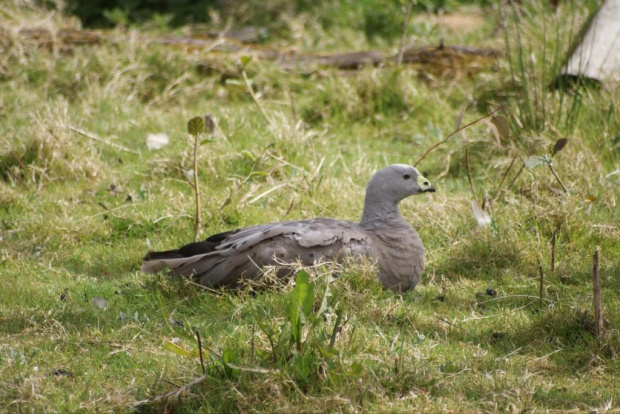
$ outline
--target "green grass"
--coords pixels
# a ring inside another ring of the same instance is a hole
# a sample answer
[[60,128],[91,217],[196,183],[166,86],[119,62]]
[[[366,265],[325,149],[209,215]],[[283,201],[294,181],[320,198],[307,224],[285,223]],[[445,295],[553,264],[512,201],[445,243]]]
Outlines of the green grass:
[[[45,21],[55,29],[75,25],[75,21],[41,9],[12,6],[0,60],[2,90],[0,110],[0,411],[13,412],[390,412],[469,412],[580,411],[618,409],[620,290],[620,216],[617,206],[620,116],[618,86],[576,91],[552,91],[539,86],[551,76],[529,66],[512,77],[506,59],[499,62],[498,70],[471,76],[427,77],[421,69],[371,68],[348,74],[323,68],[311,74],[282,71],[274,63],[252,61],[247,68],[270,124],[244,89],[198,69],[205,56],[147,43],[131,33],[116,29],[102,45],[51,51],[28,46],[16,31]],[[237,291],[206,291],[187,281],[140,273],[141,256],[148,250],[170,249],[193,240],[193,193],[183,174],[192,168],[192,137],[186,133],[188,119],[209,113],[218,121],[214,142],[200,148],[204,235],[265,222],[323,216],[357,220],[361,214],[364,186],[373,171],[390,163],[414,163],[428,147],[450,134],[462,106],[469,104],[463,125],[485,115],[499,103],[512,125],[512,136],[497,141],[484,123],[477,124],[433,151],[419,166],[439,192],[404,201],[401,210],[422,236],[427,250],[427,269],[418,288],[401,296],[382,289],[368,263],[308,269],[315,296],[311,308],[305,308],[297,340],[291,340],[293,281],[267,288],[248,285]],[[577,30],[589,11],[562,5],[554,13],[527,2],[519,29],[525,46],[520,51],[541,61],[541,53],[564,53],[570,45],[556,41],[557,30]],[[303,26],[308,14],[287,19],[290,30],[300,29],[286,44],[302,50],[366,49],[381,44],[396,51],[397,40],[368,38],[363,28]],[[591,286],[592,254],[597,246],[601,252],[601,280],[606,334],[599,345],[594,335]],[[527,169],[511,184],[524,158],[548,153],[557,139],[566,136],[569,144],[554,157],[554,168],[569,191],[565,195],[547,167]],[[183,385],[202,375],[194,331],[202,335],[206,380],[177,397],[135,407],[135,403]],[[469,204],[474,197],[481,201],[485,193],[493,201],[491,227],[478,228]],[[503,47],[501,36],[487,39],[497,10],[488,8],[488,26],[466,36],[471,45]],[[432,29],[424,44],[461,43],[458,34]],[[158,151],[146,150],[146,134],[167,132],[171,144]],[[539,259],[544,271],[544,307],[539,303]],[[551,272],[551,238],[557,229],[555,272]],[[235,69],[236,56],[218,55],[223,64]],[[465,161],[466,147],[475,196],[470,192]],[[519,156],[499,191],[498,184],[515,155]],[[105,310],[95,304],[95,298],[105,299]],[[539,29],[546,18],[547,34]]]

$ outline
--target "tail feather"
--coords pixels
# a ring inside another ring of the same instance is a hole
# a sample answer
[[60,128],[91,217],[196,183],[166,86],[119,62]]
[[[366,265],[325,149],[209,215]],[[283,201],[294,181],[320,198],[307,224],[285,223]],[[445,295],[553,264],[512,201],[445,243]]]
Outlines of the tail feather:
[[178,249],[159,252],[149,252],[144,256],[142,266],[142,271],[146,273],[156,273],[166,267],[174,269],[194,263],[206,255],[215,251],[218,246],[227,238],[239,230],[234,230],[213,235],[203,241],[188,244]]
[[164,268],[167,267],[171,269],[176,269],[181,267],[185,268],[189,268],[191,264],[196,262],[206,256],[210,255],[212,253],[203,253],[205,254],[200,254],[189,257],[162,257],[154,259],[148,260],[143,261],[141,269],[144,273],[151,274],[157,273]]

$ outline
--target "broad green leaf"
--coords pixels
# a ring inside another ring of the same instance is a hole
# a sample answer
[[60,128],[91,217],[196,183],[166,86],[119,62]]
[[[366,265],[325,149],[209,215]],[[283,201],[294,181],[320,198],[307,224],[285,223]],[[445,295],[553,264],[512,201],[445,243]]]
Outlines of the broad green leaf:
[[198,356],[198,354],[197,350],[195,351],[191,351],[184,348],[174,343],[167,339],[166,338],[164,344],[163,348],[168,351],[170,351],[174,353],[179,356],[185,357],[189,357],[193,358]]
[[350,367],[350,373],[354,376],[359,377],[363,373],[364,369],[362,364],[358,362],[353,362]]
[[321,356],[325,358],[329,358],[331,356],[330,355],[327,349],[324,348],[320,342],[315,339],[313,339],[312,342],[321,355]]
[[539,166],[544,165],[549,165],[550,163],[550,159],[548,155],[544,155],[546,156],[531,156],[524,161],[524,166],[529,169],[532,169]]
[[313,355],[306,355],[299,353],[294,355],[293,363],[294,369],[296,376],[300,379],[307,380],[311,374],[313,370]]
[[250,151],[246,150],[242,150],[240,154],[247,158],[253,162],[257,161],[256,160],[256,158]]
[[491,120],[486,119],[482,121],[486,124],[487,124],[493,133],[498,144],[502,143],[501,142],[500,137],[501,139],[501,136],[497,127]]
[[272,341],[273,341],[275,333],[274,328],[270,325],[264,322],[257,317],[256,318],[256,313],[255,315],[255,319],[258,325],[265,335],[267,335],[271,342]]
[[507,119],[504,115],[498,114],[500,115],[497,115],[492,118],[492,122],[497,128],[497,130],[499,134],[502,139],[506,139],[509,137],[510,131],[510,127],[509,123]]
[[329,360],[338,355],[338,351],[332,348],[325,348],[320,342],[315,339],[312,342],[323,358],[325,358]]
[[297,273],[295,287],[291,293],[290,311],[289,314],[291,323],[293,324],[297,321],[306,322],[308,315],[311,314],[314,301],[314,284],[309,281],[309,275],[306,271],[302,270]]
[[314,300],[314,285],[309,282],[309,275],[306,271],[302,270],[297,273],[295,287],[291,293],[290,305],[289,308],[289,319],[292,331],[292,337],[298,348],[301,346],[302,326],[308,320],[308,316],[312,312],[312,308]]
[[306,283],[308,287],[306,291],[306,294],[302,303],[302,315],[306,318],[312,314],[313,307],[315,295],[315,284],[308,282],[308,278],[309,278],[308,274],[304,271],[305,275],[304,278]]
[[553,148],[553,150],[552,154],[554,155],[559,152],[564,148],[568,141],[567,138],[562,138],[558,140],[557,140]]
[[241,69],[244,70],[252,60],[252,57],[250,56],[242,56],[241,55],[240,60]]
[[204,120],[202,117],[193,117],[188,123],[188,132],[192,135],[197,135],[204,132],[205,125]]
[[230,362],[234,362],[236,358],[235,354],[233,349],[229,348],[225,349],[222,355],[222,359],[224,363],[228,364]]
[[245,87],[245,85],[242,81],[237,79],[229,78],[230,79],[226,79],[225,82],[226,85],[237,86]]
[[273,354],[278,358],[284,355],[287,355],[289,350],[292,333],[291,323],[288,320],[283,326],[277,343],[272,351]]
[[147,196],[146,187],[143,185],[142,184],[140,188],[138,191],[138,199],[142,201],[146,200]]
[[331,290],[329,284],[326,284],[325,290],[320,307],[316,315],[318,317],[319,317],[327,310],[329,298],[332,296]]
[[337,316],[332,333],[330,340],[329,347],[332,348],[334,347],[336,339],[339,329],[342,318],[344,307],[342,303],[340,303],[337,312]]
[[235,374],[233,366],[230,365],[230,363],[234,363],[236,359],[236,356],[233,349],[230,348],[226,348],[228,349],[225,349],[222,355],[222,364],[224,368],[225,372],[226,375],[230,377],[234,374]]

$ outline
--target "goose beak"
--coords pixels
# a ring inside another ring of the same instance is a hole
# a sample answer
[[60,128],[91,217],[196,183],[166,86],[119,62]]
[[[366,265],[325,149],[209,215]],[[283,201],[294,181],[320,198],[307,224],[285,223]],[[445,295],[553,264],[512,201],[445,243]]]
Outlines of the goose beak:
[[418,186],[420,189],[420,193],[430,192],[434,192],[436,191],[428,179],[421,175],[418,175],[417,182]]

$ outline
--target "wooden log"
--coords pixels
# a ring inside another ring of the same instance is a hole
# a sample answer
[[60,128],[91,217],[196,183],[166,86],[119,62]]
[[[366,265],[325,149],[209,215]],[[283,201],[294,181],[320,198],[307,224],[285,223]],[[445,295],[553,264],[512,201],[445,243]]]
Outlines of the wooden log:
[[[284,69],[314,70],[320,67],[331,67],[343,70],[358,70],[367,66],[396,65],[400,60],[404,64],[423,66],[426,70],[442,71],[453,69],[479,70],[492,66],[501,54],[498,50],[448,45],[430,46],[405,49],[391,56],[379,51],[363,51],[328,54],[301,53],[246,43],[247,37],[240,36],[241,40],[231,38],[235,31],[229,31],[215,37],[213,33],[191,36],[177,36],[171,35],[156,37],[143,37],[144,41],[189,50],[199,50],[207,54],[249,55],[258,60],[274,61]],[[47,29],[35,28],[22,28],[18,33],[25,41],[38,47],[89,45],[93,46],[105,40],[105,32],[101,31],[96,32],[71,29],[62,29],[53,33]]]

